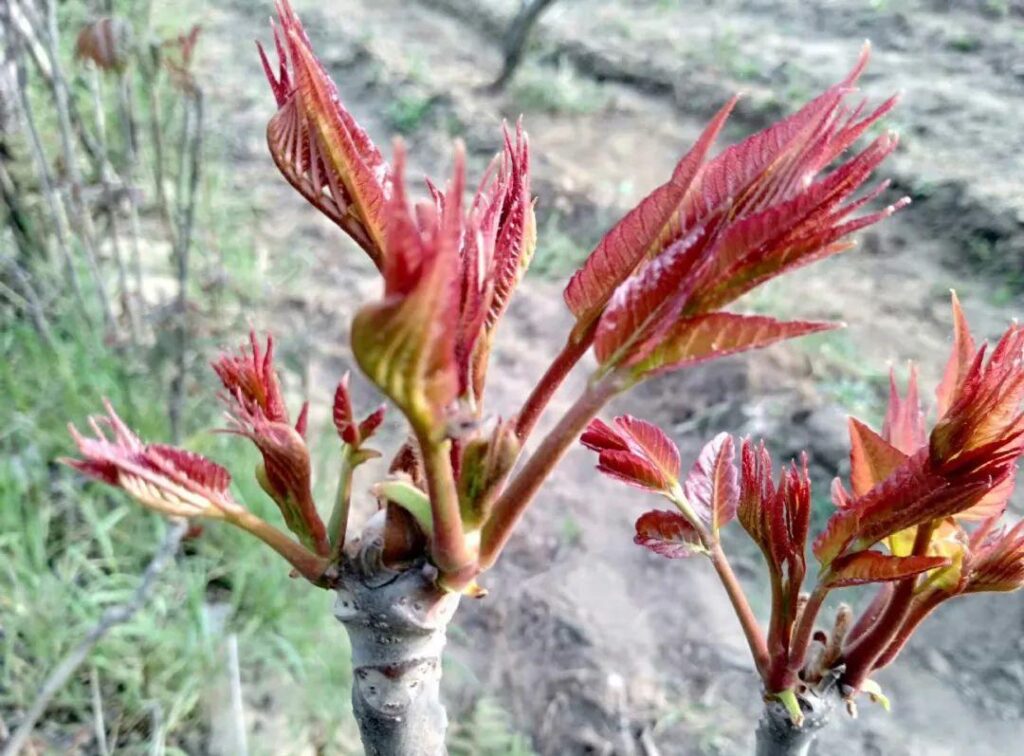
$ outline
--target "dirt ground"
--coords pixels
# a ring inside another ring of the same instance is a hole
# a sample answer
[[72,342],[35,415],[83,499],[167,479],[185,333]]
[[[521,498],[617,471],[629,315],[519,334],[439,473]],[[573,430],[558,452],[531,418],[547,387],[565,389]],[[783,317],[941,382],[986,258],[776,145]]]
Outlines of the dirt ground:
[[[733,89],[749,93],[727,136],[741,136],[843,74],[867,36],[876,51],[862,89],[875,100],[902,89],[905,101],[888,126],[901,130],[903,145],[886,174],[915,204],[864,237],[860,249],[776,284],[750,304],[778,315],[846,320],[850,328],[838,339],[786,346],[651,382],[613,406],[671,429],[687,459],[717,430],[769,436],[780,455],[809,449],[819,493],[846,464],[845,415],[863,394],[827,389],[867,385],[868,406],[889,363],[919,360],[927,383],[941,368],[949,341],[948,289],[955,285],[979,333],[990,337],[1019,309],[1024,271],[1024,7],[1020,3],[858,0],[682,2],[566,0],[545,17],[532,64],[570,72],[598,104],[571,113],[526,113],[534,153],[541,250],[553,226],[587,247],[619,213],[663,179],[709,115]],[[461,610],[445,681],[455,715],[482,694],[497,697],[540,754],[749,754],[759,692],[737,623],[708,564],[662,560],[632,545],[632,520],[653,501],[597,479],[588,454],[573,452],[537,501],[498,568],[484,580],[492,595]],[[333,4],[296,3],[346,102],[382,146],[394,132],[396,104],[422,103],[425,114],[407,137],[417,169],[444,175],[452,135],[462,136],[478,170],[497,146],[500,120],[518,115],[513,95],[491,96],[479,90],[499,68],[493,32],[514,6],[512,0],[338,0]],[[204,53],[220,64],[206,86],[237,171],[230,183],[257,193],[259,256],[302,258],[291,280],[263,291],[273,302],[263,317],[294,349],[314,348],[308,383],[316,406],[351,362],[346,335],[352,311],[378,290],[369,263],[280,180],[265,152],[262,131],[272,106],[249,42],[267,36],[268,3],[235,0],[209,10]],[[818,754],[1010,754],[1024,736],[1024,599],[977,597],[948,607],[878,680],[894,702],[891,715],[865,703],[856,722],[844,717],[821,738]],[[488,403],[494,413],[511,413],[558,349],[569,322],[558,282],[531,276],[522,288],[503,327]],[[731,533],[739,570],[764,610],[758,566],[739,532]]]

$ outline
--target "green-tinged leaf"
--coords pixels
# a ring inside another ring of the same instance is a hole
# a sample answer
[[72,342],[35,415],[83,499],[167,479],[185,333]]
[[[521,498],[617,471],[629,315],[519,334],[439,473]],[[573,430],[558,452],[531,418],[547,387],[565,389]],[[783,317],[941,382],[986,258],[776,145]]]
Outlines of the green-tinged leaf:
[[408,481],[400,479],[393,479],[377,483],[373,488],[374,495],[395,503],[411,514],[425,534],[429,537],[433,531],[433,524],[429,497],[421,490]]
[[861,686],[861,691],[870,697],[872,702],[879,704],[887,712],[891,712],[891,704],[889,698],[882,693],[881,687],[876,681],[868,679]]
[[780,341],[840,327],[843,324],[803,321],[781,322],[769,317],[742,315],[720,312],[679,320],[647,357],[633,367],[633,373],[638,377],[655,375],[696,363],[748,350],[762,348]]
[[419,435],[436,438],[443,434],[447,409],[457,396],[459,387],[456,347],[458,242],[461,229],[461,196],[464,183],[464,165],[461,154],[457,152],[454,177],[440,214],[425,210],[417,221],[406,200],[404,178],[404,150],[398,145],[394,163],[394,191],[388,210],[390,219],[388,252],[384,267],[385,296],[382,302],[365,306],[357,312],[352,324],[352,345],[354,356],[364,372],[404,413]]
[[502,481],[517,459],[521,444],[515,434],[514,423],[500,421],[488,437],[475,439],[466,444],[462,455],[458,485],[461,512],[464,529],[470,530],[481,526],[489,513],[484,507],[492,501],[492,497],[488,495],[496,484]]
[[894,581],[920,574],[936,568],[949,566],[951,562],[950,558],[939,556],[911,556],[901,557],[887,555],[877,551],[861,551],[833,560],[824,582],[825,586],[831,588],[845,587],[870,583]]

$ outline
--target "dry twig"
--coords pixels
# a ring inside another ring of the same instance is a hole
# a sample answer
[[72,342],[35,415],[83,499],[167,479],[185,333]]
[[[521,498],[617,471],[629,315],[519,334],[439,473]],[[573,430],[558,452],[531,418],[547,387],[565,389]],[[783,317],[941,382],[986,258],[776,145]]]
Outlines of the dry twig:
[[64,688],[70,678],[87,658],[94,648],[111,629],[130,620],[146,603],[155,586],[158,577],[177,552],[188,527],[187,521],[181,520],[174,523],[168,530],[162,543],[147,566],[135,591],[127,602],[108,609],[77,646],[70,651],[51,672],[11,738],[3,746],[0,756],[17,756],[25,746],[36,724],[55,695]]

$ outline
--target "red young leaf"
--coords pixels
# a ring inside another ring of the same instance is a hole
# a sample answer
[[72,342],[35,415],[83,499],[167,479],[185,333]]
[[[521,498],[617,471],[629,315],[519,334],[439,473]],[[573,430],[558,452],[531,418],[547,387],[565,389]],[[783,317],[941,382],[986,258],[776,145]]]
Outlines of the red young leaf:
[[360,440],[363,443],[373,435],[383,422],[386,412],[386,405],[382,403],[373,412],[368,415],[360,422],[358,427]]
[[772,462],[763,442],[756,448],[747,438],[742,447],[742,471],[738,513],[740,523],[765,554],[773,571],[781,572],[784,566],[788,566],[791,585],[798,589],[805,571],[804,554],[810,519],[810,483],[805,454],[800,468],[794,463],[782,469],[777,487],[772,481]]
[[943,417],[949,408],[956,388],[963,380],[974,359],[976,347],[967,321],[955,292],[951,292],[954,326],[954,343],[942,379],[936,391],[939,418]]
[[224,353],[211,365],[227,391],[227,401],[236,403],[248,413],[260,412],[269,421],[288,423],[289,419],[273,362],[273,338],[268,334],[265,353],[261,351],[255,332],[251,331],[249,337],[249,350],[244,345],[236,354]]
[[783,322],[767,317],[719,312],[679,320],[661,339],[660,344],[634,366],[634,373],[651,376],[704,361],[770,345],[780,341],[840,327],[842,324],[802,321]]
[[976,503],[969,508],[959,513],[956,518],[961,521],[984,521],[1003,514],[1008,507],[1010,498],[1015,489],[1017,470],[1017,466],[1013,465],[1001,482],[995,485]]
[[927,434],[925,428],[924,415],[919,399],[917,383],[917,370],[915,365],[911,364],[906,399],[901,399],[896,384],[894,372],[890,370],[890,397],[884,421],[882,436],[886,441],[905,455],[911,455],[927,443]]
[[999,530],[987,535],[976,544],[972,542],[971,554],[968,564],[968,575],[964,591],[969,593],[978,592],[1004,592],[1016,590],[1024,586],[1024,522],[1020,522],[1009,531]]
[[830,493],[833,504],[837,509],[844,509],[850,506],[852,502],[852,497],[851,493],[847,491],[840,477],[835,477],[832,482]]
[[599,243],[582,266],[572,277],[564,292],[565,301],[577,320],[577,332],[581,333],[597,318],[614,291],[645,259],[657,253],[668,227],[672,223],[704,160],[736,102],[734,97],[713,118],[690,151],[677,164],[669,181],[656,189],[614,226]]
[[[857,200],[850,198],[897,145],[896,136],[886,133],[816,183],[814,178],[896,103],[892,98],[865,116],[860,106],[851,112],[842,102],[868,61],[866,48],[851,74],[789,118],[728,149],[702,167],[689,184],[669,222],[663,227],[628,216],[621,225],[649,232],[654,227],[661,228],[652,247],[626,242],[610,249],[628,249],[632,254],[610,254],[601,246],[572,281],[566,298],[577,317],[576,337],[581,339],[593,332],[596,356],[603,369],[644,362],[664,345],[670,351],[649,366],[650,370],[669,369],[689,362],[685,354],[673,359],[671,343],[686,339],[676,322],[712,313],[758,285],[785,272],[850,248],[850,234],[887,216],[906,203],[906,198],[878,212],[855,218],[853,214],[883,191],[885,183]],[[640,216],[654,196],[634,212]],[[727,351],[711,348],[708,358]],[[596,331],[590,330],[594,318],[600,316]]]
[[661,334],[675,321],[690,291],[685,281],[692,273],[694,265],[707,238],[707,229],[700,228],[687,238],[678,242],[617,288],[610,299],[599,321],[594,340],[595,354],[599,363],[604,366],[611,366],[644,356],[644,343],[657,343]]
[[678,447],[656,426],[628,415],[615,417],[613,428],[599,419],[594,419],[579,439],[583,445],[599,454],[598,469],[606,474],[642,488],[667,493],[679,484],[680,462]]
[[849,421],[849,429],[851,445],[851,466],[850,479],[854,496],[862,496],[884,480],[897,468],[906,461],[907,455],[891,445],[884,439],[858,420],[851,417]]
[[372,413],[362,421],[357,423],[353,413],[348,385],[350,377],[347,371],[343,376],[336,389],[332,415],[334,424],[338,434],[342,441],[352,447],[358,447],[370,437],[383,421],[386,410],[386,405],[382,404]]
[[806,186],[796,183],[788,190],[796,194],[753,215],[739,216],[724,230],[719,241],[707,252],[711,264],[702,269],[694,297],[687,303],[684,314],[691,315],[719,308],[768,280],[787,272],[846,250],[852,243],[843,239],[856,231],[887,217],[909,202],[906,198],[877,212],[851,220],[843,220],[886,188],[884,183],[864,197],[847,202],[847,198],[869,177],[874,169],[896,148],[897,140],[893,135],[882,135],[860,154],[817,183]]
[[930,444],[933,462],[947,467],[951,465],[973,465],[975,459],[999,452],[1019,456],[1024,447],[1024,414],[1020,411],[1024,398],[1024,327],[1014,323],[1006,331],[986,361],[986,344],[979,349],[964,376],[957,384],[950,398],[950,405],[931,433]]
[[530,186],[530,163],[528,139],[520,120],[516,125],[515,141],[506,127],[505,132],[505,145],[493,183],[489,188],[490,196],[502,198],[500,204],[496,204],[497,222],[493,261],[494,295],[487,316],[488,328],[493,328],[504,312],[514,290],[529,266],[536,241],[536,230]]
[[720,433],[704,446],[687,476],[683,486],[684,495],[694,512],[706,526],[710,526],[713,534],[735,517],[739,494],[739,477],[734,463],[735,451],[732,437],[726,433]]
[[826,528],[814,542],[814,553],[825,566],[853,546],[859,549],[869,548],[883,539],[908,528],[938,519],[954,516],[975,505],[993,488],[1001,484],[1011,472],[1013,464],[1004,457],[997,457],[975,469],[957,471],[956,476],[946,476],[932,466],[927,448],[923,448],[894,470],[886,479],[846,507],[833,514]]
[[336,389],[332,412],[332,417],[337,433],[344,443],[354,446],[358,446],[359,440],[358,426],[355,421],[348,387],[350,376],[346,371]]
[[285,178],[311,203],[347,232],[381,268],[387,229],[383,214],[390,194],[390,172],[380,152],[340,102],[337,89],[313,53],[308,37],[288,0],[276,0],[281,29],[273,28],[279,60],[278,75],[274,73],[261,46],[260,55],[279,109],[268,124],[267,135],[271,155]]
[[653,510],[642,514],[635,523],[636,533],[633,542],[671,560],[707,552],[694,528],[679,512],[662,510]]
[[109,402],[105,402],[106,417],[91,417],[89,421],[95,437],[91,438],[81,435],[74,426],[68,426],[83,458],[60,460],[96,480],[124,490],[143,505],[168,516],[181,517],[209,516],[217,518],[242,509],[229,492],[230,476],[225,469],[198,454],[174,447],[144,444],[120,419]]
[[915,556],[899,557],[887,555],[877,551],[859,551],[837,559],[831,565],[824,583],[826,587],[835,588],[859,585],[869,583],[893,581],[923,573],[936,568],[947,566],[952,562],[949,558],[933,556]]

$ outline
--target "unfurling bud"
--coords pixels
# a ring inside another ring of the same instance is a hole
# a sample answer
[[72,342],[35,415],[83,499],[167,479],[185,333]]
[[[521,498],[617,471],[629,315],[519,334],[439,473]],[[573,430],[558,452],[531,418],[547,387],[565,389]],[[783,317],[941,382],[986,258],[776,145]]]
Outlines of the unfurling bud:
[[382,404],[374,411],[358,423],[354,416],[349,389],[350,374],[346,372],[337,387],[334,399],[332,415],[333,422],[339,436],[343,442],[353,448],[357,448],[374,434],[383,421],[386,410],[386,405]]
[[223,398],[228,406],[232,432],[248,437],[260,451],[263,460],[256,472],[257,481],[279,507],[289,529],[298,536],[302,543],[322,556],[331,552],[325,528],[313,501],[310,456],[304,437],[308,413],[304,405],[294,429],[290,423],[273,362],[273,341],[268,335],[266,352],[261,351],[255,335],[251,333],[249,352],[244,348],[236,355],[224,354],[213,366],[227,391]]
[[243,509],[229,493],[230,476],[225,469],[202,456],[179,448],[161,445],[144,444],[120,419],[109,402],[105,402],[107,416],[90,418],[90,425],[95,434],[93,438],[84,436],[72,425],[69,429],[81,453],[82,459],[62,459],[66,464],[93,478],[122,489],[144,506],[171,517],[205,517],[220,518]]

